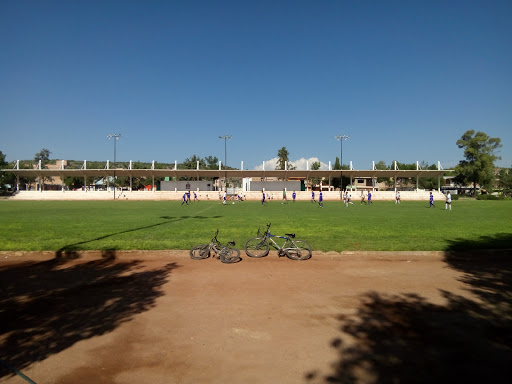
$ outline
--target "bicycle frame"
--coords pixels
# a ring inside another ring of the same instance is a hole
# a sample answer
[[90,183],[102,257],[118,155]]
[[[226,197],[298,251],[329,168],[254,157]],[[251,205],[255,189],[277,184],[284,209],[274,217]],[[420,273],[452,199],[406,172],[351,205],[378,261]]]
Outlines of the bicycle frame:
[[[279,251],[283,251],[288,248],[291,248],[289,247],[285,247],[290,243],[292,244],[290,244],[293,248],[295,246],[293,242],[292,237],[275,235],[271,234],[269,225],[267,225],[267,229],[264,237],[275,248]],[[272,238],[277,238],[284,239],[285,241],[282,247]]]

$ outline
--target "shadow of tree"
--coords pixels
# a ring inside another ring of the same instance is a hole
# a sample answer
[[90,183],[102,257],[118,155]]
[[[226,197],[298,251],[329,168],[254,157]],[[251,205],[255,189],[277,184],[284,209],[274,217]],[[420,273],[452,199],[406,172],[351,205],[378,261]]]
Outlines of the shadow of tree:
[[[512,371],[512,260],[510,250],[492,251],[479,251],[460,253],[456,251],[467,246],[454,241],[445,260],[450,267],[463,272],[461,280],[468,285],[468,289],[477,297],[473,300],[445,291],[440,291],[447,301],[446,305],[433,304],[417,294],[385,295],[370,291],[365,296],[356,316],[340,316],[342,336],[331,341],[331,346],[337,350],[340,357],[327,374],[317,371],[308,372],[305,376],[306,381],[312,383],[450,383],[461,382],[476,383],[491,382],[496,383],[509,382]],[[492,247],[497,242],[507,241],[511,244],[512,237],[508,234],[500,234],[493,237],[482,237],[479,242],[475,242],[473,249],[479,250]]]
[[[160,269],[148,270],[138,261],[123,262],[114,260],[113,251],[107,251],[102,259],[87,262],[66,264],[62,259],[57,258],[42,262],[32,262],[0,267],[0,317],[1,321],[0,336],[0,358],[16,369],[21,370],[33,363],[42,360],[71,346],[76,342],[109,332],[138,314],[154,307],[157,298],[163,295],[162,287],[168,280],[168,276],[173,269],[178,268],[177,263],[171,263]],[[0,365],[0,378],[13,373]]]

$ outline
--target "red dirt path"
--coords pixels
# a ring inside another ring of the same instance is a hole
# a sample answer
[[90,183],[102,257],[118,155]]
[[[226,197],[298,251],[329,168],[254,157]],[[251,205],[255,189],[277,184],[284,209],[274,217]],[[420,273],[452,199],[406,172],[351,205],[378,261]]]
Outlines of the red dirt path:
[[[404,370],[403,360],[411,359],[415,368],[428,372],[433,368],[420,361],[429,358],[423,354],[432,349],[434,354],[450,348],[463,350],[464,346],[429,346],[429,339],[441,332],[444,322],[473,325],[467,318],[465,308],[454,309],[454,299],[478,305],[480,299],[463,280],[465,273],[436,256],[416,256],[403,253],[398,258],[367,255],[314,254],[312,260],[294,261],[272,254],[262,259],[253,259],[244,255],[241,262],[229,266],[215,259],[191,260],[185,252],[142,254],[135,252],[131,256],[113,260],[89,258],[63,262],[51,259],[36,262],[3,254],[0,264],[1,287],[7,295],[0,310],[4,330],[0,334],[0,357],[39,384],[44,383],[265,383],[386,382],[387,369]],[[25,383],[23,379],[0,368],[0,383]],[[402,382],[410,382],[407,371],[397,371]],[[397,334],[385,341],[390,329]],[[380,360],[382,355],[388,355],[390,362]],[[423,328],[417,335],[415,324]],[[401,343],[388,347],[399,339]]]

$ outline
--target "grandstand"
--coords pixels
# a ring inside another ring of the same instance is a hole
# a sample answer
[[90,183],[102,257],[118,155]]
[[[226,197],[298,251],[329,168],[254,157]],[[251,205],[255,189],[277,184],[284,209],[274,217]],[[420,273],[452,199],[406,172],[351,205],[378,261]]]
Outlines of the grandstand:
[[[324,180],[324,184],[329,186],[324,193],[324,200],[340,200],[340,192],[331,187],[331,180],[340,177],[341,170],[333,170],[330,165],[328,170],[311,170],[308,165],[307,170],[289,170],[286,165],[284,170],[264,170],[244,170],[242,161],[240,169],[223,169],[219,161],[219,170],[200,169],[198,164],[196,169],[178,169],[176,161],[174,168],[155,169],[153,161],[151,169],[133,169],[131,161],[128,168],[111,168],[108,160],[104,169],[88,169],[86,160],[80,169],[68,169],[64,160],[59,167],[42,168],[40,163],[33,169],[21,169],[17,160],[15,168],[1,170],[13,173],[17,179],[16,193],[11,199],[36,200],[110,200],[114,198],[122,200],[180,200],[184,191],[192,190],[198,193],[199,198],[211,200],[218,198],[218,190],[204,190],[203,185],[211,185],[199,182],[202,178],[209,180],[233,178],[255,180],[254,185],[259,187],[252,191],[248,182],[242,187],[230,193],[242,193],[246,200],[260,200],[262,180],[265,192],[276,193],[275,199],[281,198],[277,192],[286,189],[290,192],[296,191],[298,200],[310,200],[311,183],[306,183],[306,190],[297,190],[286,187],[286,180]],[[395,163],[394,169],[384,170],[371,169],[367,170],[355,170],[350,162],[350,169],[342,171],[344,177],[350,178],[350,185],[353,199],[358,199],[360,190],[371,191],[373,200],[394,200],[396,191],[401,190],[402,201],[413,200],[428,200],[429,191],[419,190],[418,185],[419,178],[439,178],[435,199],[442,199],[441,178],[448,170],[443,170],[439,161],[437,170],[422,170],[417,162],[416,170],[399,170]],[[62,182],[66,177],[85,178],[101,178],[107,181],[107,186],[102,191],[86,188],[76,191],[67,190],[64,184],[60,184],[58,191],[38,187],[36,191],[23,188],[19,181],[21,177],[34,177],[40,180],[56,177]],[[164,178],[179,180],[183,178],[197,180],[198,187],[190,189],[183,186],[191,183],[177,183],[174,190],[159,190],[154,180]],[[135,176],[152,180],[150,189],[139,191],[132,189],[132,180]],[[130,179],[130,186],[126,189],[116,188],[115,193],[112,185],[108,185],[108,180],[114,180],[115,177],[126,177]],[[378,178],[394,179],[394,188],[390,191],[379,190],[374,181]],[[412,190],[402,190],[397,184],[397,179],[416,179],[416,187]],[[359,189],[356,180],[371,179],[372,183],[365,183],[365,187]]]

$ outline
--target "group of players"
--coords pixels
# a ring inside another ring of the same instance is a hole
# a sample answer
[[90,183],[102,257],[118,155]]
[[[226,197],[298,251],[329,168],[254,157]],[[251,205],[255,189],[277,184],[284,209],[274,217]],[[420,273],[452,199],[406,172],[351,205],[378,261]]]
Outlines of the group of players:
[[[368,191],[367,195],[365,195],[364,191],[361,191],[360,198],[360,205],[364,204],[369,206],[373,204],[371,191]],[[345,207],[349,207],[349,204],[353,205],[352,198],[348,191],[344,191],[342,195]],[[323,208],[323,194],[321,191],[317,202],[315,196],[315,191],[312,191],[311,202],[312,203],[318,203],[319,207]],[[182,205],[184,204],[188,205],[191,201],[191,191],[186,191],[182,197]],[[262,195],[261,204],[263,205],[274,197],[262,190]],[[445,209],[447,210],[451,210],[451,201],[452,199],[449,191],[446,196]],[[219,193],[219,198],[225,206],[227,202],[227,195],[225,190],[223,193]],[[435,207],[433,194],[430,191],[429,200],[429,208]],[[288,202],[286,189],[283,189],[282,202],[281,204],[287,204]],[[395,195],[395,204],[401,204],[401,198],[400,193],[398,190]],[[243,196],[239,193],[236,198],[237,201],[243,201]],[[292,194],[292,201],[295,202],[297,195],[295,191]],[[192,192],[194,196],[194,202],[199,201],[195,192]]]

